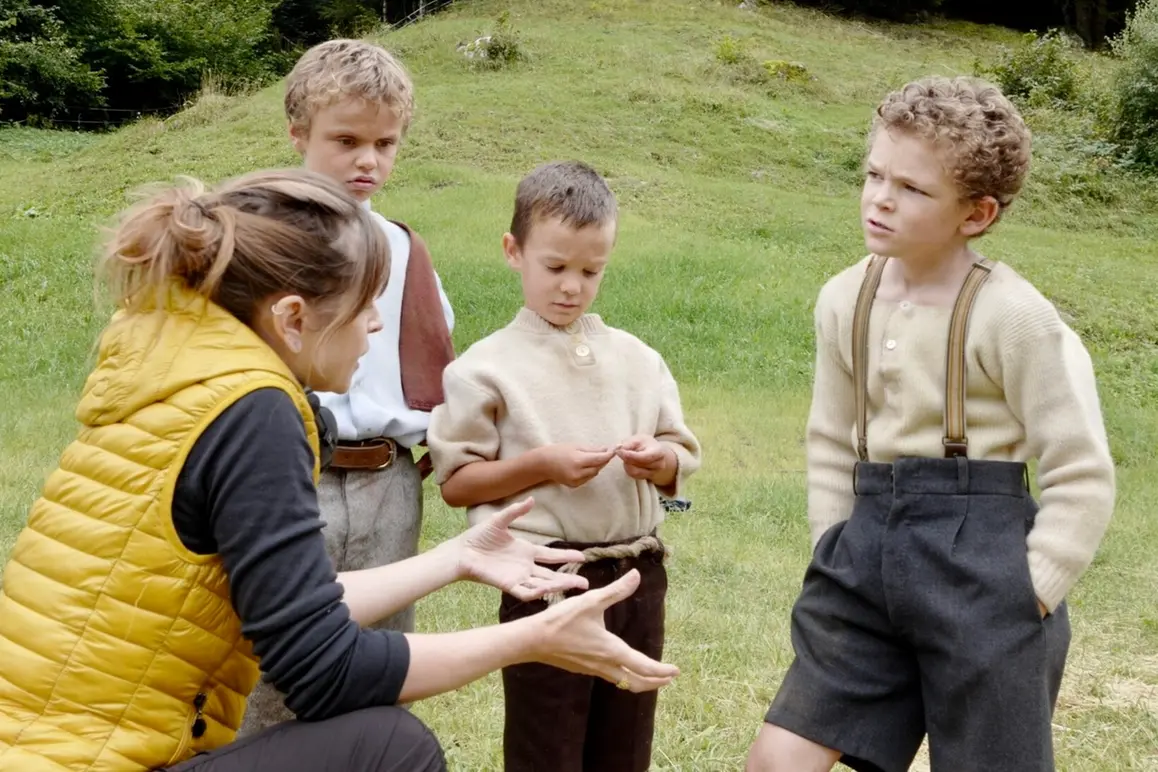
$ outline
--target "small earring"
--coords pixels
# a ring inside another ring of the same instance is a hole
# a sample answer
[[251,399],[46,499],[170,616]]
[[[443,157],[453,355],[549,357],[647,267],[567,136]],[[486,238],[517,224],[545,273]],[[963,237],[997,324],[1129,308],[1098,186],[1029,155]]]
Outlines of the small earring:
[[294,337],[288,340],[287,344],[291,351],[295,353],[300,353],[301,349],[301,342],[299,338]]
[[279,316],[283,313],[283,309],[281,309],[277,304],[271,305],[271,311],[274,315]]

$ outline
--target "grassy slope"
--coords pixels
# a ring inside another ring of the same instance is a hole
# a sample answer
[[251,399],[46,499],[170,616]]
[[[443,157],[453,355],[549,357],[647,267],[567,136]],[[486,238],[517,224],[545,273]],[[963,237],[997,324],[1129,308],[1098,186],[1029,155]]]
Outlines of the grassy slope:
[[[690,420],[707,445],[707,464],[692,487],[695,511],[675,518],[664,531],[678,553],[671,566],[668,655],[685,673],[661,698],[655,768],[692,770],[736,769],[790,657],[786,617],[807,558],[801,441],[811,363],[811,303],[824,278],[861,254],[855,199],[863,132],[871,107],[884,91],[921,74],[966,72],[1013,37],[995,29],[957,24],[916,27],[864,25],[776,4],[752,13],[710,2],[643,0],[631,3],[544,1],[511,4],[530,60],[507,72],[472,73],[454,52],[455,42],[488,32],[501,4],[473,2],[384,38],[415,74],[421,110],[392,183],[375,204],[416,227],[428,239],[458,311],[460,348],[506,321],[518,305],[517,286],[502,266],[498,248],[517,176],[535,163],[558,156],[587,158],[611,179],[624,211],[620,247],[596,310],[662,350],[683,385]],[[1095,353],[1120,473],[1120,508],[1097,562],[1073,595],[1075,636],[1058,724],[1059,769],[1158,769],[1157,689],[1158,608],[1154,562],[1158,420],[1158,329],[1147,280],[1155,275],[1153,196],[1127,184],[1109,206],[1060,195],[1070,161],[1046,135],[1043,156],[1023,203],[982,247],[1022,271],[1068,313]],[[0,420],[0,552],[6,551],[42,478],[74,430],[69,414],[102,318],[92,310],[89,269],[95,230],[138,184],[189,173],[212,181],[260,166],[292,164],[276,87],[247,98],[210,97],[166,123],[149,121],[100,139],[9,130],[0,134],[0,370],[6,401]],[[502,706],[497,677],[417,707],[447,744],[453,769],[499,769]],[[483,588],[455,587],[419,607],[422,629],[451,629],[493,621],[498,597]],[[744,40],[755,58],[802,61],[818,79],[808,84],[755,84],[713,56],[724,34]],[[461,528],[461,517],[429,498],[426,537],[437,540]]]

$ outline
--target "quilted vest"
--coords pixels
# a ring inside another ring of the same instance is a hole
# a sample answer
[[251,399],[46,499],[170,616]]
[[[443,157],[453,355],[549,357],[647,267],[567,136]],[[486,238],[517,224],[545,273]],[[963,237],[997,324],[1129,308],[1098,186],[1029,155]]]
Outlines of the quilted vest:
[[170,765],[233,740],[260,670],[230,602],[229,581],[218,557],[195,555],[183,547],[171,520],[171,503],[178,476],[195,441],[216,416],[241,397],[259,388],[280,388],[295,400],[317,459],[319,437],[305,392],[279,357],[250,329],[204,297],[174,286],[160,305],[134,314],[118,313],[102,337],[97,365],[87,380],[76,414],[82,426],[46,482],[11,553],[0,594],[0,769],[24,772],[140,772]]

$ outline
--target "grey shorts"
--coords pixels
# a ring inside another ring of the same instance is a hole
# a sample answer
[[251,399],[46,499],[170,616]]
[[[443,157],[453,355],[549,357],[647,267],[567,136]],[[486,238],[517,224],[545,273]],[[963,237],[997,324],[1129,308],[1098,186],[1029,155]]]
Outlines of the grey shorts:
[[1042,620],[1028,570],[1026,537],[1037,512],[1023,464],[959,459],[905,458],[893,464],[861,463],[856,467],[856,503],[851,518],[827,531],[818,542],[790,621],[795,658],[764,720],[843,754],[842,763],[861,772],[905,772],[927,732],[933,772],[1037,772],[1054,769],[1051,721],[1070,641],[1068,614],[1064,603]]

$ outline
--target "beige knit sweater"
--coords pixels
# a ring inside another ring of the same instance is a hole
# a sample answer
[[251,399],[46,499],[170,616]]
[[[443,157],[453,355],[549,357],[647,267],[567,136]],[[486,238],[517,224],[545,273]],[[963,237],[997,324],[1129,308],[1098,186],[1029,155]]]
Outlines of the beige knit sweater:
[[[1078,337],[1061,319],[1052,304],[1011,268],[999,262],[976,298],[966,342],[967,382],[966,414],[969,458],[1011,461],[1036,459],[1041,508],[1027,541],[1029,571],[1039,599],[1052,611],[1090,563],[1111,517],[1115,494],[1114,470],[1103,422],[1091,359]],[[943,457],[945,364],[951,309],[876,299],[870,321],[868,363],[868,448],[870,461],[889,462],[901,456]],[[819,294],[815,315],[817,350],[813,400],[807,427],[808,510],[813,546],[827,528],[849,517],[853,506],[852,471],[857,459],[855,396],[851,352],[854,308],[868,258],[830,279]]]
[[[439,485],[467,463],[513,458],[542,445],[561,443],[613,446],[637,434],[651,434],[674,449],[679,465],[675,487],[665,492],[676,496],[680,484],[701,465],[700,443],[684,423],[677,385],[661,356],[634,336],[604,324],[598,315],[586,314],[567,331],[554,326],[524,307],[509,325],[474,344],[444,371],[445,403],[433,410],[427,440]],[[516,535],[539,544],[557,540],[592,543],[626,539],[650,533],[663,519],[664,514],[655,485],[628,477],[620,460],[615,458],[593,479],[577,489],[549,483],[519,494],[514,500],[533,494],[536,507],[511,526]],[[473,525],[512,501],[502,500],[471,508],[467,515]]]

